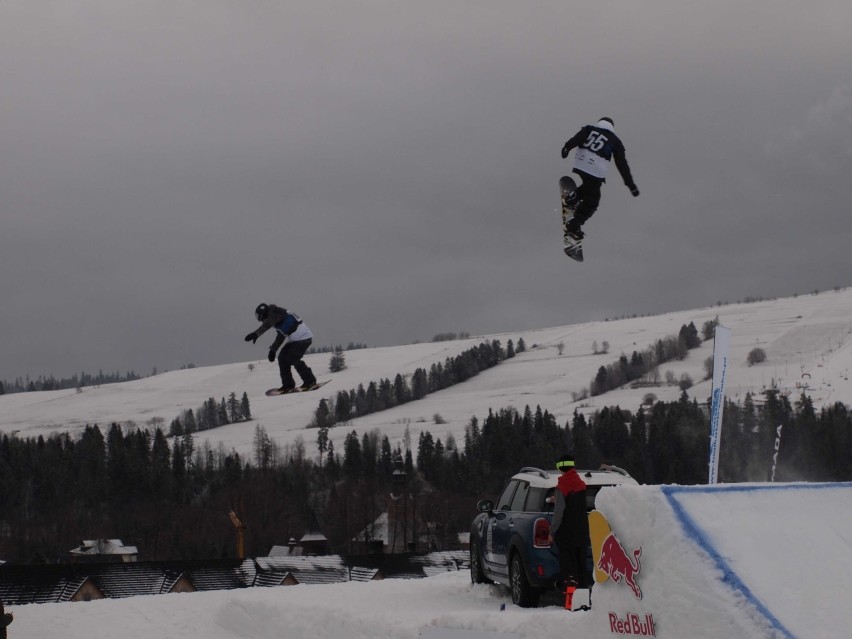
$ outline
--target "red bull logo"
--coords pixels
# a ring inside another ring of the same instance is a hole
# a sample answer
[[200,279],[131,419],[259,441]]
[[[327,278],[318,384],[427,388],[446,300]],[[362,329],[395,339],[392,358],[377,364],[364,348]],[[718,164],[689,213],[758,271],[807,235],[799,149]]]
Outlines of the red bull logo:
[[623,581],[627,584],[638,599],[642,599],[642,593],[636,579],[641,569],[640,559],[642,552],[641,546],[628,554],[615,534],[610,532],[604,540],[601,548],[599,561],[597,563],[597,568],[605,573],[617,584]]
[[643,619],[637,613],[628,612],[624,618],[620,618],[615,612],[609,612],[609,616],[610,630],[611,634],[616,634],[636,636],[656,637],[656,627],[652,614],[645,614]]

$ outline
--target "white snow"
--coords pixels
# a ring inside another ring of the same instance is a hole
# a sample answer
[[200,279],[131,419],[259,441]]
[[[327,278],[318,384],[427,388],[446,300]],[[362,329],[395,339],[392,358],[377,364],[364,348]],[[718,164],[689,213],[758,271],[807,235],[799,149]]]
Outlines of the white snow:
[[444,573],[424,579],[288,586],[138,597],[78,603],[47,604],[7,607],[16,616],[9,634],[16,639],[59,637],[66,639],[203,637],[207,639],[301,639],[415,638],[426,628],[433,639],[482,639],[487,631],[529,638],[576,636],[590,639],[629,636],[612,632],[612,618],[652,618],[657,637],[737,638],[792,637],[820,639],[846,637],[852,616],[845,601],[852,586],[852,516],[852,484],[765,484],[710,487],[623,486],[601,490],[597,501],[628,554],[641,546],[641,566],[635,578],[643,594],[639,600],[623,582],[605,581],[595,586],[591,612],[566,612],[554,595],[543,599],[542,607],[523,610],[512,605],[506,589],[491,585],[471,585],[467,572]]
[[[15,617],[8,634],[15,639],[54,637],[96,639],[100,637],[311,638],[412,638],[429,628],[433,637],[464,637],[443,628],[511,633],[521,637],[616,637],[610,616],[651,615],[659,637],[848,637],[852,614],[844,601],[852,587],[852,484],[792,484],[707,487],[623,487],[601,491],[597,501],[627,551],[641,547],[641,601],[624,585],[608,581],[595,587],[592,611],[567,613],[551,598],[538,610],[513,607],[507,592],[498,586],[472,586],[467,572],[447,573],[419,580],[393,580],[162,595],[90,602],[8,607]],[[348,431],[378,429],[399,442],[408,426],[415,441],[420,430],[430,429],[437,438],[452,432],[459,440],[469,419],[506,406],[541,405],[565,423],[577,407],[588,411],[615,403],[633,410],[648,391],[667,401],[681,394],[677,387],[625,389],[576,403],[571,395],[587,387],[599,367],[676,332],[690,320],[698,326],[716,317],[733,331],[727,394],[738,398],[774,384],[796,397],[806,383],[817,406],[852,399],[848,373],[852,356],[852,289],[792,298],[683,311],[657,316],[508,333],[487,338],[525,340],[528,351],[469,381],[421,400],[332,429],[336,449]],[[0,431],[31,437],[59,430],[80,431],[86,424],[133,421],[141,426],[155,416],[168,422],[182,410],[197,407],[205,400],[248,391],[255,421],[204,432],[201,437],[248,455],[257,423],[282,445],[302,436],[311,453],[316,431],[304,431],[319,400],[370,381],[428,367],[479,343],[483,337],[463,340],[346,352],[347,370],[333,375],[326,372],[328,354],[308,358],[319,379],[332,378],[325,392],[267,399],[262,392],[277,383],[275,366],[258,361],[252,373],[246,363],[177,371],[123,384],[75,390],[0,396]],[[686,372],[698,383],[713,346],[708,341],[683,361],[664,366],[678,377]],[[757,345],[767,351],[767,362],[749,368],[745,356]],[[709,381],[702,381],[689,391],[702,402],[710,395]],[[608,354],[593,354],[592,343],[610,342]],[[431,419],[436,412],[448,423],[437,425]]]

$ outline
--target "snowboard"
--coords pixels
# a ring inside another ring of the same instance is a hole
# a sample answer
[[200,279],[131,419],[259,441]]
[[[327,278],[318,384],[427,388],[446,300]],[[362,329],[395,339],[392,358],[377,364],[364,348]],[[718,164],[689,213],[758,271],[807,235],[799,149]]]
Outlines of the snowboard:
[[274,396],[292,394],[315,391],[322,387],[332,380],[325,380],[317,383],[311,388],[303,390],[299,387],[287,392],[281,392],[278,388],[274,388],[267,390],[265,394],[268,396]]
[[564,251],[566,255],[579,262],[583,262],[583,254],[581,241],[576,240],[567,234],[567,226],[569,222],[573,217],[577,204],[576,202],[569,206],[566,201],[569,196],[577,191],[577,185],[571,176],[562,176],[559,181],[561,196],[564,245]]

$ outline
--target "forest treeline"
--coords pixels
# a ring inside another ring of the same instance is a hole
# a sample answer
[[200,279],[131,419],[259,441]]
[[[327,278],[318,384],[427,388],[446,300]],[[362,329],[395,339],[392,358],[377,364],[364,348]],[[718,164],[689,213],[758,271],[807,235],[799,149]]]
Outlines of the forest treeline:
[[[227,514],[233,508],[247,526],[248,554],[265,555],[273,545],[300,538],[316,520],[335,552],[355,552],[353,539],[385,510],[394,477],[404,476],[412,507],[433,548],[452,548],[459,532],[467,531],[479,497],[496,497],[507,479],[523,465],[550,468],[557,455],[572,450],[583,468],[595,468],[604,461],[624,468],[642,483],[703,484],[708,477],[709,420],[707,406],[682,395],[679,401],[658,403],[634,413],[613,406],[586,417],[578,412],[562,426],[548,410],[503,408],[469,420],[461,442],[451,435],[437,436],[425,429],[394,443],[377,431],[347,433],[340,451],[326,444],[321,456],[308,455],[306,442],[301,438],[270,455],[270,441],[261,425],[256,426],[253,453],[248,457],[205,443],[199,444],[191,433],[169,439],[160,427],[152,430],[113,424],[104,431],[93,424],[75,439],[67,434],[25,439],[3,435],[0,439],[0,558],[11,562],[63,561],[82,539],[117,538],[140,549],[142,559],[171,559],[234,556],[236,537]],[[775,468],[775,481],[852,481],[852,417],[841,402],[818,411],[806,395],[794,403],[774,390],[755,398],[747,396],[742,404],[725,403],[718,475],[723,482],[766,481]],[[328,428],[310,432],[328,438]]]
[[[662,364],[670,361],[686,359],[689,351],[703,344],[695,324],[691,322],[687,325],[682,325],[677,336],[672,336],[660,339],[642,351],[634,350],[629,358],[624,353],[613,363],[606,366],[601,366],[589,386],[589,394],[596,396],[639,379],[656,370]],[[705,339],[712,337],[717,321],[705,322],[703,329]],[[585,392],[579,396],[584,398]]]
[[424,368],[416,368],[410,379],[398,373],[392,381],[388,378],[359,385],[354,389],[338,392],[334,400],[320,400],[309,428],[327,428],[352,419],[384,410],[422,398],[429,394],[466,381],[480,372],[497,365],[502,361],[525,351],[526,347],[523,337],[518,339],[517,347],[510,338],[505,349],[499,340],[485,341],[455,356],[446,358],[444,362],[432,364],[428,371]]
[[73,388],[80,389],[87,386],[96,386],[142,379],[135,372],[130,371],[123,374],[118,372],[112,373],[105,373],[99,369],[98,374],[79,373],[67,378],[57,378],[53,375],[43,376],[33,379],[28,376],[22,378],[18,377],[11,382],[0,380],[0,394],[26,392],[58,390]]
[[184,411],[170,423],[168,434],[173,437],[211,429],[228,424],[248,421],[252,419],[250,404],[247,393],[243,391],[242,398],[238,400],[235,392],[230,392],[227,401],[224,397],[218,402],[212,397],[208,398],[199,408],[194,411],[190,409]]

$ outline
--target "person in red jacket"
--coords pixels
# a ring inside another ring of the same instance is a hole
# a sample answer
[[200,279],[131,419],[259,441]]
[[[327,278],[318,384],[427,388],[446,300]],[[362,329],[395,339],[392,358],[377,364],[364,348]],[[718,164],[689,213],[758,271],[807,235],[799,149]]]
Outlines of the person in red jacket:
[[562,159],[567,158],[571,150],[576,148],[573,171],[582,178],[582,183],[578,188],[572,202],[565,202],[570,208],[577,207],[565,231],[576,241],[582,240],[584,233],[580,228],[597,210],[601,197],[601,191],[611,160],[615,162],[617,168],[624,182],[634,197],[639,196],[639,191],[634,181],[626,158],[624,145],[615,132],[612,117],[602,117],[593,125],[587,125],[566,142],[561,151]]
[[573,594],[577,588],[586,589],[591,587],[592,579],[586,567],[587,547],[591,545],[586,502],[586,485],[576,471],[574,458],[570,455],[563,455],[556,463],[556,468],[562,472],[554,492],[554,512],[550,535],[551,543],[555,543],[559,551],[560,570],[563,580],[557,585],[566,595],[565,608],[572,609]]

